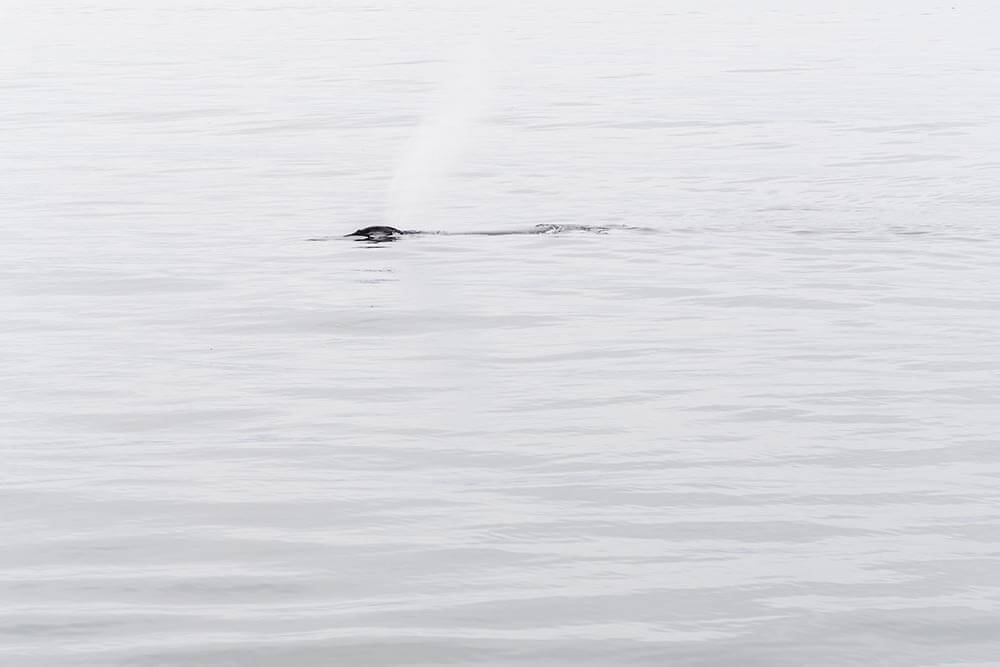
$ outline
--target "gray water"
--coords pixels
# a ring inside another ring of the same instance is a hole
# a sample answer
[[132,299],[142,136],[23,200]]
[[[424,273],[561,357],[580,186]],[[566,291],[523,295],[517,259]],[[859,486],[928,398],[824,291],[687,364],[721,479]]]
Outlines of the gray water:
[[[0,663],[6,666],[649,665],[1000,665],[1000,245],[1000,10],[991,2],[445,2],[112,1],[0,3],[0,343],[0,458]],[[385,244],[306,241],[391,221],[393,192],[403,186],[414,225],[456,232],[547,224],[626,225],[653,229],[516,236],[416,236]],[[411,139],[437,126],[429,148]]]

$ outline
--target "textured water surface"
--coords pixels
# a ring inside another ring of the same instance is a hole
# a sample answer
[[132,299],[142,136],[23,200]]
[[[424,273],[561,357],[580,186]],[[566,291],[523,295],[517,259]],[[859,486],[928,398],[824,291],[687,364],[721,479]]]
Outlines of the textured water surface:
[[[539,3],[379,2],[97,2],[0,4],[0,169],[0,338],[3,344],[0,491],[0,663],[13,666],[254,665],[1000,665],[1000,339],[998,11],[988,2]],[[511,236],[413,236],[380,245],[331,237],[387,220],[390,193],[409,139],[465,93],[447,86],[455,66],[483,86],[452,162],[430,165],[416,225],[455,232],[556,225],[648,227]]]

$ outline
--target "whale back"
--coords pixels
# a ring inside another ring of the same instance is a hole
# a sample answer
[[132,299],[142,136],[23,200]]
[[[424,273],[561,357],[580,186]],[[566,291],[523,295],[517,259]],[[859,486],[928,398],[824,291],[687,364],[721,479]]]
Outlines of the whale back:
[[357,230],[344,236],[349,237],[355,237],[360,239],[380,241],[381,240],[392,240],[401,236],[406,232],[390,226],[369,226]]

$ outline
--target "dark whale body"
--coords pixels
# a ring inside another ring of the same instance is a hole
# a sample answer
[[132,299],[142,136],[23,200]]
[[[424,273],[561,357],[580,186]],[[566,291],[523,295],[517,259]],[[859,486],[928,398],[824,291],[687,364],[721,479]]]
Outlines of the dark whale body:
[[381,241],[385,241],[394,240],[406,234],[419,233],[417,232],[400,230],[390,226],[369,226],[357,230],[344,236],[349,237],[356,237],[360,240]]
[[614,228],[633,229],[637,228],[618,225],[604,226],[538,224],[528,228],[510,230],[488,231],[453,232],[405,230],[383,225],[364,227],[344,236],[363,241],[371,241],[376,242],[393,241],[407,235],[491,236],[512,235],[543,234],[556,233],[566,231],[584,231],[602,233]]

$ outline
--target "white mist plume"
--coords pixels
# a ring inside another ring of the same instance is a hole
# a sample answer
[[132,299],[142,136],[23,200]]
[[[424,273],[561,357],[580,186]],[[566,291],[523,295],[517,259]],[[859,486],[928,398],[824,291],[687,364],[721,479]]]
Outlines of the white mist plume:
[[429,205],[447,173],[457,162],[468,139],[477,117],[485,105],[487,91],[486,54],[485,39],[460,50],[446,71],[435,102],[410,141],[404,154],[397,167],[390,191],[389,225],[404,229],[420,226],[420,219],[427,214]]

